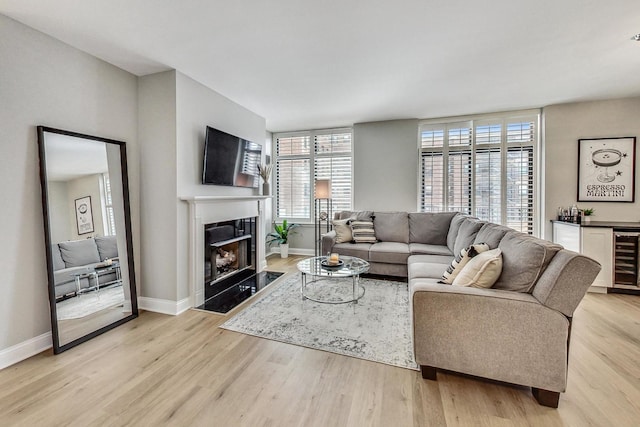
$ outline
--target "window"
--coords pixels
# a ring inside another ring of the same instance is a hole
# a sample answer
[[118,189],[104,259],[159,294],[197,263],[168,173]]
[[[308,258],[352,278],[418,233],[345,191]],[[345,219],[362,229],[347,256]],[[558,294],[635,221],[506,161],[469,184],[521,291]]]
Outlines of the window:
[[313,182],[318,179],[331,179],[332,195],[332,210],[330,217],[337,211],[350,210],[352,206],[352,129],[335,129],[329,130],[308,131],[274,135],[276,158],[276,207],[276,218],[303,221],[312,221],[314,194]]
[[107,173],[103,174],[104,205],[105,227],[104,234],[105,236],[112,235],[116,235],[114,210],[112,203],[112,198],[110,181],[109,176]]
[[530,234],[534,233],[534,214],[536,197],[536,187],[535,183],[537,134],[539,115],[536,111],[526,113],[492,117],[484,116],[463,121],[424,122],[420,128],[420,162],[421,176],[419,210],[425,212],[458,211],[470,214],[484,220],[502,224]]

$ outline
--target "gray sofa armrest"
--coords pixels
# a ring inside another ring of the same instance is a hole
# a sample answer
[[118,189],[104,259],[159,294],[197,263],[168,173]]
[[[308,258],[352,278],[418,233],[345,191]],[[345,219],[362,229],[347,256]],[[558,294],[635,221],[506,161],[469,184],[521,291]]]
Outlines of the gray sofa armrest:
[[334,230],[331,230],[331,231],[323,235],[322,236],[322,242],[321,246],[322,250],[322,255],[326,254],[326,253],[331,251],[335,243],[336,238],[336,234]]
[[601,270],[601,265],[595,260],[575,252],[564,249],[556,254],[537,282],[532,292],[533,296],[546,306],[562,312],[570,318],[591,285]]
[[477,289],[430,283],[428,279],[416,279],[411,282],[411,292],[415,359],[418,364],[558,392],[565,391],[567,368],[567,342],[569,330],[569,321],[562,313],[546,307],[529,294],[489,289]]

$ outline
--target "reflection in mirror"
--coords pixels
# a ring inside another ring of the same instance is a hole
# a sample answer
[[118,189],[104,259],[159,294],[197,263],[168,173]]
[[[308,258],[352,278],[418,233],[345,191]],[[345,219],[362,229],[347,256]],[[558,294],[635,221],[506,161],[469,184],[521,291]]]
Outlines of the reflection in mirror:
[[125,146],[124,142],[116,141],[38,126],[38,141],[40,148],[40,161],[47,258],[54,352],[63,351],[137,316],[137,307],[131,239]]

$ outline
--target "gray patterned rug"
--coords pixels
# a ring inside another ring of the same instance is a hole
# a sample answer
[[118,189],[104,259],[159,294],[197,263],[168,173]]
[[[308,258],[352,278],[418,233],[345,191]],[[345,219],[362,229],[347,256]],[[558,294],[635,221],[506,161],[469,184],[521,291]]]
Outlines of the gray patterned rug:
[[[277,288],[224,323],[221,328],[287,343],[416,370],[417,366],[414,362],[410,327],[407,283],[361,278],[360,283],[367,290],[357,304],[324,304],[302,299],[300,291],[300,274],[288,274],[281,279],[280,283],[273,283]],[[350,279],[330,280],[318,282],[316,288],[307,292],[323,299],[339,297],[349,299],[352,291]]]

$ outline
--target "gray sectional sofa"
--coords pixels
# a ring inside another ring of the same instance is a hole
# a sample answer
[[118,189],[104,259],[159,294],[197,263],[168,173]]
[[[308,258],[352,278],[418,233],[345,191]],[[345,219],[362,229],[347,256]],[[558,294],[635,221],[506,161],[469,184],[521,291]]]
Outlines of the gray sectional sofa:
[[[55,287],[55,296],[58,298],[78,292],[74,274],[93,271],[98,264],[107,259],[118,259],[118,253],[116,236],[103,236],[81,240],[61,242],[52,245],[52,253]],[[117,280],[116,270],[110,269],[103,271],[98,271],[97,275],[100,286]],[[95,286],[95,279],[92,275],[80,278],[80,289],[86,289]]]
[[[600,270],[600,266],[596,261],[552,243],[502,226],[457,213],[357,212],[339,212],[335,219],[372,217],[378,243],[336,243],[335,231],[323,236],[323,253],[335,252],[368,260],[371,265],[370,273],[408,278],[415,358],[420,367],[424,378],[436,380],[436,368],[531,387],[538,403],[557,408],[560,392],[565,392],[566,384],[570,327],[573,313]],[[438,283],[456,254],[466,247],[485,242],[491,249],[500,247],[502,254],[502,272],[493,286],[489,290]]]

